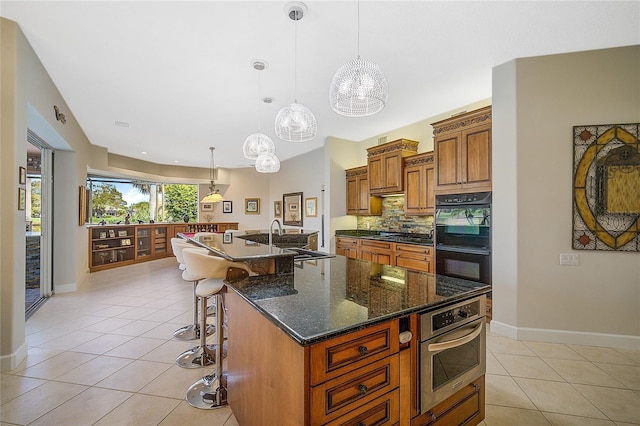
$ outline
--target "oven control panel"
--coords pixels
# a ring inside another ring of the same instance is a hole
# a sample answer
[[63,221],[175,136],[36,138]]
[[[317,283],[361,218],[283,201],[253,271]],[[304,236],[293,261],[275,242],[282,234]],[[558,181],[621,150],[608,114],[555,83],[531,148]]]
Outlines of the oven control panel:
[[476,301],[449,309],[445,311],[436,314],[432,316],[432,329],[434,332],[448,326],[466,321],[471,318],[477,317],[480,313],[479,301],[477,299]]
[[421,329],[420,336],[422,342],[433,337],[444,333],[485,316],[486,302],[485,296],[483,295],[471,299],[430,312],[426,312],[420,316]]

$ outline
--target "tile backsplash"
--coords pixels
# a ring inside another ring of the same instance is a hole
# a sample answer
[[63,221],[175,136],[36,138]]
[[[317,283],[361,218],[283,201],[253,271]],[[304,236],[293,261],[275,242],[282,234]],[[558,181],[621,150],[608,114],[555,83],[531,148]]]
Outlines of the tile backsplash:
[[383,231],[413,233],[427,233],[432,229],[434,220],[433,216],[404,216],[404,196],[383,197],[382,216],[357,216],[357,229]]

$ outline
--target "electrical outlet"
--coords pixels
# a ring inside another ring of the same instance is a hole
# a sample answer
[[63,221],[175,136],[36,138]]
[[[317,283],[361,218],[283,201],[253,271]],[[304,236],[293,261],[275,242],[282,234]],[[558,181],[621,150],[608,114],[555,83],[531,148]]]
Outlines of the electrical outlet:
[[560,254],[560,265],[571,266],[578,266],[579,264],[579,255],[577,254]]

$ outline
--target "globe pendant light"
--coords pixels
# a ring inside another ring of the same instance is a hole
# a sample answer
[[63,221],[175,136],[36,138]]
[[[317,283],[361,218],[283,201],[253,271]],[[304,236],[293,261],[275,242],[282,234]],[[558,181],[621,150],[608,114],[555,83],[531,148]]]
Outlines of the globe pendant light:
[[284,141],[293,142],[303,142],[312,140],[316,136],[317,128],[317,124],[315,116],[309,108],[297,102],[297,21],[302,19],[307,10],[306,6],[302,3],[298,2],[292,2],[287,5],[288,17],[294,21],[294,102],[282,108],[275,117],[275,132],[278,138]]
[[348,62],[335,72],[329,90],[329,99],[332,109],[339,114],[350,117],[362,117],[372,115],[382,110],[387,102],[388,94],[388,88],[386,79],[380,67],[376,63],[360,58],[360,3],[358,0],[358,39],[357,43],[358,53],[357,58]]
[[214,147],[210,147],[210,170],[209,168],[210,180],[209,192],[199,203],[215,203],[220,202],[225,200],[216,188],[214,181],[215,172],[214,165],[214,156],[213,152],[215,149]]
[[[260,132],[260,119],[258,119],[258,132],[250,135],[246,138],[243,144],[243,153],[244,157],[251,160],[255,160],[262,154],[275,154],[275,144],[269,136]],[[264,70],[267,66],[266,62],[258,60],[254,60],[251,67],[258,71]],[[258,98],[260,98],[260,74],[258,74]],[[258,108],[258,115],[260,118],[260,108]]]
[[280,171],[280,161],[278,157],[274,154],[262,154],[256,159],[255,168],[257,172],[264,173],[274,173]]

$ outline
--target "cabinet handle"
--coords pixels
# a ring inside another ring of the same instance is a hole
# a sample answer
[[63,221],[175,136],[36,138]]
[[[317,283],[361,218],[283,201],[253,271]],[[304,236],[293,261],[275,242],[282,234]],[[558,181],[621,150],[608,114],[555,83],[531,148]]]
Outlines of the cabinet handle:
[[366,424],[362,422],[359,422],[357,426],[366,426]]
[[368,352],[368,350],[366,346],[359,346],[358,350],[361,356],[363,356],[367,354]]
[[435,421],[437,418],[437,417],[432,411],[428,411],[427,413],[430,417],[431,421]]
[[362,384],[361,383],[358,387],[358,392],[359,390],[360,395],[365,396],[368,391],[368,387],[366,385]]

